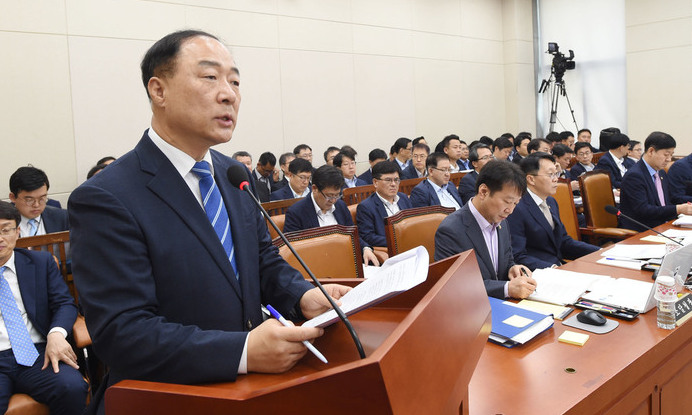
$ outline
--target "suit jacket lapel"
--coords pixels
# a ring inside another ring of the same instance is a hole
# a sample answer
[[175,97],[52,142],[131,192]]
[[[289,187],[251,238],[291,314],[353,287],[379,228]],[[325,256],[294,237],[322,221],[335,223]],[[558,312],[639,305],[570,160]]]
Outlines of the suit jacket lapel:
[[[661,206],[659,199],[658,194],[653,178],[643,160],[640,160],[640,168],[643,173],[645,180],[646,185],[648,189],[649,194],[651,194],[656,205]],[[665,195],[665,187],[664,189],[664,197]],[[663,179],[662,182],[663,184]]]
[[437,205],[441,205],[441,202],[435,191],[433,187],[429,182],[429,179],[425,179],[425,185],[428,190],[428,191],[432,196],[432,204]]
[[481,230],[467,203],[464,211],[462,214],[464,223],[466,228],[464,230],[474,246],[474,250],[479,258],[485,265],[491,274],[491,279],[496,280],[498,279],[490,254]]
[[454,186],[451,181],[447,184],[447,190],[452,197],[456,200],[460,207],[463,206],[463,203],[457,189]]
[[[26,256],[15,250],[15,265],[19,288],[23,303],[28,316],[29,320],[36,325],[37,307],[36,297],[37,277],[35,266]],[[37,329],[42,330],[37,325]]]
[[[539,207],[527,192],[523,197],[523,202],[526,203],[528,210],[530,214],[533,218],[536,223],[543,228],[543,229],[549,237],[552,244],[555,245],[554,229],[551,228],[541,209]],[[553,216],[553,212],[551,210],[551,216]]]

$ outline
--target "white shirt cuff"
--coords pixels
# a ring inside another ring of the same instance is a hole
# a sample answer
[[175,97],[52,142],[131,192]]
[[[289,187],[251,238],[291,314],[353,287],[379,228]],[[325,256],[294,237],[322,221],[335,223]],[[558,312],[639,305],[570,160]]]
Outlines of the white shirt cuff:
[[249,332],[247,337],[246,335],[246,338],[241,356],[237,373],[240,374],[247,374],[247,351],[249,334]]
[[58,332],[62,334],[65,339],[67,336],[67,331],[64,329],[60,327],[54,327],[47,333],[50,334],[54,332]]
[[505,298],[509,298],[509,292],[508,294],[509,287],[508,289],[509,282],[508,282],[504,284],[504,296]]

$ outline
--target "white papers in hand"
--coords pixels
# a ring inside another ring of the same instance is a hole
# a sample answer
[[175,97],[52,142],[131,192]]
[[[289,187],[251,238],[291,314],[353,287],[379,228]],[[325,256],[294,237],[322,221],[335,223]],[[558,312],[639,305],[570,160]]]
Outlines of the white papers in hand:
[[619,259],[643,259],[647,260],[653,258],[662,258],[666,252],[666,248],[664,245],[652,244],[617,244],[611,248],[602,252],[601,256],[609,257]]
[[528,298],[531,300],[545,302],[553,304],[564,305],[575,303],[583,293],[590,289],[593,285],[602,281],[612,279],[608,276],[593,274],[587,274],[557,269],[545,268],[547,269],[538,269],[533,272],[532,277],[537,281],[537,288]]
[[[340,299],[342,311],[347,315],[353,314],[372,305],[380,302],[394,295],[407,290],[421,283],[427,279],[429,263],[429,254],[424,247],[420,246],[387,259],[376,272],[369,271],[369,278],[355,287]],[[325,327],[337,321],[338,317],[333,309],[303,323],[304,327]]]

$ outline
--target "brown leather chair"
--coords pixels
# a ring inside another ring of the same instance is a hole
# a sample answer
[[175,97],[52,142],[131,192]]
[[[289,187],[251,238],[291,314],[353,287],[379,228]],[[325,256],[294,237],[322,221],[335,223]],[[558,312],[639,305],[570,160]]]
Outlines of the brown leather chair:
[[400,183],[399,188],[399,192],[401,192],[407,195],[408,196],[410,196],[412,189],[417,185],[423,180],[426,178],[413,178],[415,179],[410,179],[402,180]]
[[[315,228],[285,233],[286,237],[317,278],[364,278],[362,253],[356,226],[331,225],[323,227]],[[278,247],[280,255],[292,266],[302,273],[305,279],[311,279],[299,262],[281,238],[275,238],[272,243]]]
[[599,159],[606,153],[604,152],[597,152],[593,154],[592,162],[595,166],[597,164]]
[[[343,191],[343,199],[347,205],[356,205],[376,191],[373,184],[363,186],[358,186],[351,188],[345,188]],[[355,224],[355,218],[354,221]]]
[[581,235],[579,229],[578,219],[570,184],[564,181],[558,181],[557,191],[553,197],[554,197],[558,205],[560,219],[564,226],[568,235],[576,240],[581,240]]
[[301,200],[301,198],[295,198],[293,199],[287,199],[281,200],[262,203],[262,207],[266,210],[269,216],[275,216],[285,214],[286,210],[295,203]]
[[615,201],[612,189],[611,179],[608,173],[604,171],[595,170],[585,173],[579,177],[580,192],[582,197],[585,215],[587,224],[587,228],[582,230],[581,235],[592,234],[598,237],[624,239],[637,234],[637,232],[632,230],[617,227],[617,217],[605,211],[605,206],[610,205],[615,206]]
[[450,214],[454,212],[455,208],[449,208],[436,205],[402,210],[395,214],[385,219],[385,232],[387,240],[388,253],[390,257],[413,248],[422,245],[428,250],[431,264],[434,260],[434,239],[435,233],[441,221]]
[[459,185],[461,180],[467,173],[465,172],[457,172],[455,173],[451,173],[450,176],[450,182],[454,183],[454,186],[458,188]]
[[[271,217],[281,231],[283,232],[285,220],[285,214],[281,214],[279,215],[273,216]],[[273,239],[279,236],[278,235],[278,234],[268,220],[266,220],[266,221],[270,236]]]
[[60,271],[73,297],[78,301],[78,295],[74,285],[74,281],[71,272],[68,271],[66,249],[65,244],[69,243],[69,231],[62,231],[64,232],[51,233],[43,235],[34,236],[19,238],[16,244],[16,248],[24,248],[32,250],[47,251],[57,258]]

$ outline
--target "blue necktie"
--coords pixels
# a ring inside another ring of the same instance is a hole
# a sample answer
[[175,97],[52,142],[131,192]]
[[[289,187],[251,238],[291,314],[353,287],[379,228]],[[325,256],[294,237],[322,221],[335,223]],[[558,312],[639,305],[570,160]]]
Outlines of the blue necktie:
[[231,263],[236,279],[238,278],[238,274],[234,252],[234,247],[231,234],[230,223],[225,205],[211,173],[209,163],[205,161],[196,162],[192,170],[199,178],[199,184],[205,212],[225,250],[227,257]]
[[36,219],[30,219],[28,222],[28,223],[30,227],[30,236],[35,236],[37,233],[38,228]]
[[7,280],[3,276],[6,266],[0,267],[0,308],[8,334],[13,353],[18,364],[31,367],[39,356],[39,354],[31,339]]

